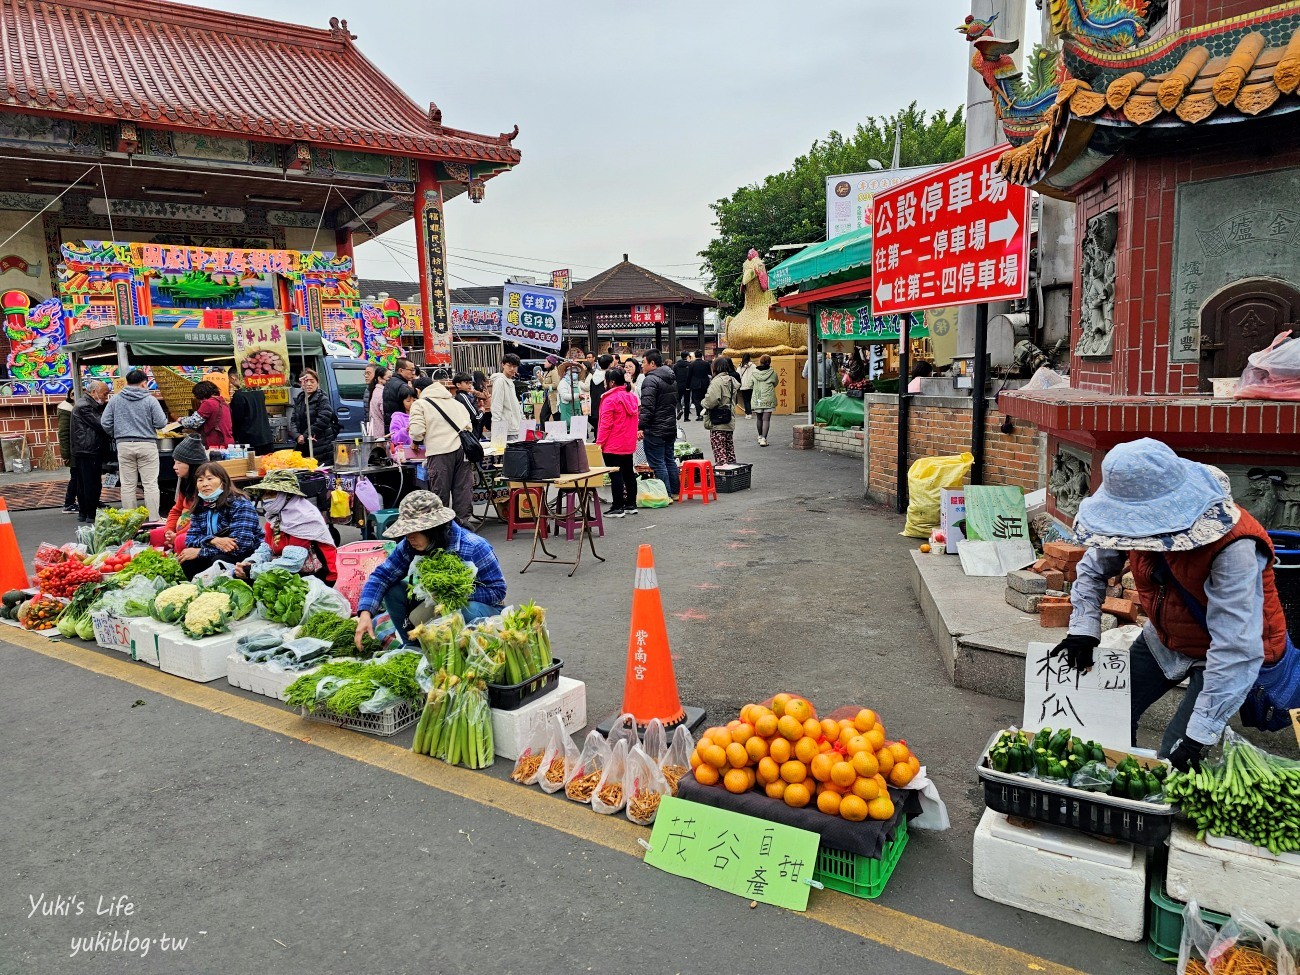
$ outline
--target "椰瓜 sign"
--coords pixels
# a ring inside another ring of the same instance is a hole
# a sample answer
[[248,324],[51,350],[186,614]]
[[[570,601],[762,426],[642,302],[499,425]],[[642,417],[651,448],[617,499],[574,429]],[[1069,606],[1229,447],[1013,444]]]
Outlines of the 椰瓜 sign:
[[657,324],[666,322],[665,306],[661,304],[637,304],[631,306],[630,321],[635,324]]
[[543,349],[559,350],[562,343],[562,320],[564,292],[540,285],[506,284],[503,289],[504,323],[502,333],[505,340]]
[[879,316],[936,307],[1019,299],[1028,293],[1029,190],[1024,186],[1008,183],[996,166],[1005,146],[995,146],[876,194],[874,201],[872,275],[873,312]]
[[935,167],[922,166],[831,176],[826,177],[827,241],[844,234],[871,225],[872,203],[875,194],[930,171]]

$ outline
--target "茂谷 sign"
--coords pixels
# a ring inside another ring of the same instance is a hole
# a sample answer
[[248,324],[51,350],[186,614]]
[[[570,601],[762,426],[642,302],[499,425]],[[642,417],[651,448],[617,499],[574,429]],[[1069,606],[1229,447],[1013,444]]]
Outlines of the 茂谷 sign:
[[503,288],[504,323],[502,333],[505,340],[548,350],[559,350],[562,344],[562,322],[564,293],[556,289],[538,285],[506,284]]
[[874,313],[882,315],[935,307],[1020,299],[1026,295],[1028,282],[1029,192],[1026,187],[1009,183],[997,167],[1005,146],[995,146],[876,194],[873,209],[872,293]]
[[871,224],[872,200],[877,193],[933,170],[933,166],[921,166],[826,177],[827,241]]
[[1067,667],[1065,656],[1049,656],[1055,644],[1032,642],[1027,647],[1024,686],[1025,694],[1022,727],[1030,730],[1046,726],[1071,728],[1074,734],[1085,740],[1092,739],[1106,747],[1129,750],[1131,746],[1130,705],[1131,685],[1129,651],[1100,645],[1094,652],[1094,666],[1086,675]]
[[231,324],[230,333],[233,345],[234,361],[247,387],[251,389],[282,387],[288,385],[289,357],[283,314],[242,314],[236,313]]
[[816,833],[665,795],[658,809],[645,862],[657,868],[749,899],[801,911],[806,909],[821,837]]
[[[899,338],[900,322],[898,315],[872,317],[870,300],[863,304],[832,306],[818,306],[817,325],[819,338],[826,340],[847,340],[869,342],[897,342]],[[923,315],[913,315],[909,338],[925,338],[930,335]]]

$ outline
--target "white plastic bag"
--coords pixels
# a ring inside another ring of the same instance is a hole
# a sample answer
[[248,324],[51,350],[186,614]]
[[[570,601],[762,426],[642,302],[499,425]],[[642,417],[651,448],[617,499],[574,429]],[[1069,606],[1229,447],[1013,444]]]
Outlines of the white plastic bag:
[[579,750],[565,730],[560,715],[554,715],[549,725],[549,738],[538,783],[545,792],[552,794],[563,788],[568,780],[568,769],[576,768],[580,757]]
[[637,727],[635,717],[630,713],[622,713],[614,722],[607,737],[607,743],[611,753],[620,740],[626,740],[629,748],[639,743]]
[[1300,337],[1291,339],[1292,331],[1279,333],[1267,348],[1250,354],[1234,395],[1236,399],[1300,400]]
[[210,587],[219,577],[233,577],[235,565],[217,559],[210,567],[195,575],[192,581],[196,582],[205,587]]
[[609,747],[604,737],[594,729],[588,735],[577,761],[571,765],[566,760],[565,785],[566,796],[574,801],[589,804],[594,796],[605,766],[610,757]]
[[950,823],[945,803],[940,797],[936,786],[928,777],[926,767],[922,766],[919,772],[904,788],[918,790],[922,812],[908,822],[910,826],[922,829],[940,831],[949,829]]
[[662,722],[659,718],[654,718],[647,725],[642,741],[641,746],[657,767],[661,764],[668,749],[667,735]]
[[670,789],[673,796],[677,795],[679,781],[691,770],[690,758],[695,748],[695,742],[686,724],[682,722],[674,731],[670,747],[660,763],[660,769]]
[[638,508],[659,508],[666,507],[671,504],[672,500],[663,481],[657,478],[652,477],[639,480],[637,485],[636,502]]
[[646,826],[653,824],[662,797],[671,793],[671,788],[661,772],[658,762],[640,746],[635,746],[629,753],[623,781],[623,794],[629,821]]
[[621,811],[626,805],[624,780],[630,748],[626,738],[619,740],[611,752],[609,760],[605,765],[595,791],[591,798],[592,808],[599,814],[610,815]]
[[352,615],[351,606],[344,596],[328,586],[317,577],[307,577],[308,592],[305,598],[302,620],[306,620],[316,612],[329,612],[346,619]]
[[526,785],[534,785],[544,771],[544,764],[550,740],[550,735],[547,726],[543,725],[534,731],[525,747],[517,758],[511,774],[511,780]]

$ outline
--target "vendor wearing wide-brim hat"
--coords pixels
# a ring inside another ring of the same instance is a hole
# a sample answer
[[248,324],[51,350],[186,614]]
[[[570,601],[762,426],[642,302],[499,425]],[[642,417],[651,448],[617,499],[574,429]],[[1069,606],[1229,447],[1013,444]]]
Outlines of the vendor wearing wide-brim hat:
[[244,490],[258,500],[266,521],[264,526],[265,540],[246,561],[236,567],[236,575],[245,578],[255,578],[267,569],[282,568],[297,574],[314,576],[331,585],[336,579],[336,546],[328,524],[316,503],[304,495],[296,474],[290,470],[272,470],[260,482],[249,486]]
[[414,491],[402,500],[397,518],[384,532],[386,538],[401,540],[393,552],[368,578],[358,602],[357,644],[360,649],[363,634],[374,636],[372,620],[382,605],[388,612],[396,630],[405,638],[408,631],[411,608],[405,580],[415,557],[445,550],[474,566],[477,574],[469,605],[461,611],[467,621],[500,614],[504,607],[506,584],[495,552],[487,541],[455,523],[455,513],[430,491]]
[[1116,446],[1104,458],[1100,488],[1081,503],[1073,528],[1080,543],[1088,547],[1071,590],[1072,613],[1068,636],[1052,652],[1083,673],[1092,668],[1101,630],[1101,609],[1108,579],[1120,575],[1127,559],[1147,622],[1130,648],[1131,730],[1135,744],[1138,719],[1154,703],[1186,679],[1188,687],[1158,751],[1182,771],[1199,763],[1207,749],[1218,741],[1228,720],[1241,709],[1244,722],[1277,730],[1279,715],[1268,706],[1300,691],[1300,656],[1291,645],[1273,575],[1273,549],[1267,532],[1255,518],[1232,502],[1227,477],[1215,468],[1180,458],[1162,442],[1147,438]]

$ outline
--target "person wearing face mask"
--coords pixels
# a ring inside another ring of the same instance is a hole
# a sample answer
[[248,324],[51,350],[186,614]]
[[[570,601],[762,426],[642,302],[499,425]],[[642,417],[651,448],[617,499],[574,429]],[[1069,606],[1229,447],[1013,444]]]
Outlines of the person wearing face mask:
[[248,494],[261,497],[261,505],[266,518],[263,541],[247,560],[236,566],[236,576],[245,579],[254,579],[269,568],[283,568],[297,574],[314,576],[331,586],[336,579],[336,547],[324,517],[318,506],[304,495],[295,474],[288,470],[272,470],[261,482],[247,487]]
[[102,425],[101,419],[107,404],[109,392],[107,385],[97,380],[87,384],[86,393],[75,404],[70,422],[70,444],[74,459],[74,470],[78,478],[78,524],[92,524],[101,499],[103,467],[111,445],[111,440]]
[[197,498],[186,537],[186,546],[177,557],[186,576],[189,580],[218,560],[230,563],[240,563],[250,557],[261,540],[259,520],[252,501],[234,486],[227,471],[218,463],[205,463],[196,470],[195,478]]
[[414,558],[441,550],[450,552],[476,568],[475,588],[461,614],[468,622],[502,613],[507,587],[495,552],[487,541],[455,523],[455,512],[430,491],[414,491],[401,501],[398,517],[384,533],[386,538],[400,540],[393,553],[369,576],[358,601],[357,647],[361,648],[363,635],[374,636],[373,618],[382,608],[387,610],[396,629],[405,643],[410,627],[411,606],[407,590],[406,579]]

